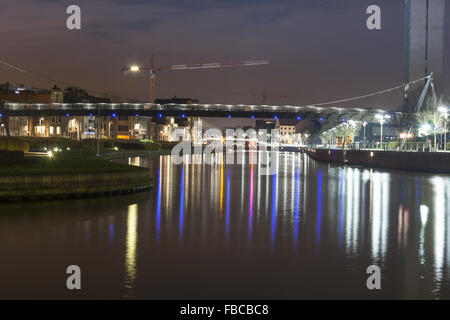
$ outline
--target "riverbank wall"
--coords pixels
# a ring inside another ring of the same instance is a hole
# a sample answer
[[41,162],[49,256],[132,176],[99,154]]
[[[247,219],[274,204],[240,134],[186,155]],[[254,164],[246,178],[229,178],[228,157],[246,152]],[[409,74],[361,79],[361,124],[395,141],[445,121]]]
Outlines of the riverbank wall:
[[117,194],[141,191],[151,188],[152,184],[152,178],[149,170],[144,169],[135,171],[108,173],[78,174],[45,175],[33,176],[0,176],[0,201],[30,200],[79,197],[100,196],[111,194]]
[[149,157],[163,155],[170,155],[171,153],[171,149],[161,149],[163,150],[149,151],[140,150],[126,151],[121,151],[106,153],[100,154],[100,158],[107,160],[114,160],[123,158],[136,157]]
[[306,149],[305,153],[313,159],[320,162],[361,166],[386,169],[435,173],[439,173],[450,174],[450,153],[440,152],[404,152],[373,150],[353,150],[331,149]]

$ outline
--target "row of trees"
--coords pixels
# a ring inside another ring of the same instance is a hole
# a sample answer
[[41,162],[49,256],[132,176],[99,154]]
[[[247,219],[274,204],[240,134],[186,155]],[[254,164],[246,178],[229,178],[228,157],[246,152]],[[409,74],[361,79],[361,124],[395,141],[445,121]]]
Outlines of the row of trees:
[[[410,127],[418,126],[420,136],[426,136],[433,135],[434,139],[434,148],[437,149],[438,140],[438,136],[447,134],[449,127],[450,129],[449,116],[449,108],[447,107],[441,101],[438,105],[434,104],[426,109],[427,110],[418,113],[413,117],[402,116],[400,119],[390,119],[389,122],[402,131],[407,131]],[[325,126],[321,129],[320,135],[323,141],[324,142],[331,145],[342,139],[344,147],[347,140],[348,141],[359,135],[361,129],[364,124],[362,121],[354,121],[350,121],[341,123],[337,125],[329,124]]]
[[428,111],[422,112],[417,115],[419,126],[420,124],[419,131],[420,133],[426,136],[432,134],[434,138],[434,143],[433,143],[435,150],[437,147],[437,138],[439,135],[443,135],[447,133],[448,129],[448,120],[447,111],[441,110],[435,110],[433,111]]
[[336,143],[337,139],[342,139],[343,146],[345,146],[346,142],[352,139],[356,136],[358,136],[362,126],[363,126],[363,122],[350,120],[350,121],[342,123],[338,125],[333,127],[329,126],[322,129],[321,135],[323,139],[328,143],[326,144],[332,144]]

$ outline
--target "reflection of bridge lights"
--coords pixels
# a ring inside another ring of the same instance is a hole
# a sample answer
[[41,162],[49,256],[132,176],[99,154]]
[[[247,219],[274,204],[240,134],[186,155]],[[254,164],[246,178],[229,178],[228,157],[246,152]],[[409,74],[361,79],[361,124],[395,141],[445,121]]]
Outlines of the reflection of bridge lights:
[[138,204],[133,204],[128,207],[127,222],[126,244],[125,263],[126,272],[125,281],[125,287],[128,289],[133,289],[137,274],[137,244],[138,236],[137,232],[138,212]]
[[424,205],[420,205],[420,215],[422,224],[425,225],[427,221],[428,217],[429,210],[428,206]]

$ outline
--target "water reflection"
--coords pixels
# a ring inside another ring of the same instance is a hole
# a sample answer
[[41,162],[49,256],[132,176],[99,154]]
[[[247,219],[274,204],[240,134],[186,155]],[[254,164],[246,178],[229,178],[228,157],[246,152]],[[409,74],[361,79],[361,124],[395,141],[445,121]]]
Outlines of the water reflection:
[[157,190],[156,212],[156,242],[159,243],[160,237],[161,214],[161,201],[162,193],[161,176],[161,172],[162,168],[161,167],[161,159],[160,161],[160,166],[158,170],[157,186],[156,190]]
[[229,242],[229,238],[230,218],[230,170],[228,167],[227,172],[227,191],[226,196],[227,194],[226,203],[226,221],[225,223],[226,227],[225,233],[226,231],[226,243],[228,247]]
[[445,240],[446,234],[445,236],[447,226],[446,221],[446,201],[445,197],[446,187],[447,187],[442,178],[436,177],[432,180],[434,189],[434,267],[435,281],[437,285],[433,292],[436,293],[441,289],[441,285],[445,271],[444,267],[445,263]]
[[254,152],[251,152],[250,155],[250,187],[249,194],[250,198],[249,203],[249,222],[248,220],[249,228],[249,244],[251,244],[252,238],[253,217],[253,205],[254,191],[253,187],[254,179]]
[[[228,165],[216,160],[214,165],[198,164],[173,165],[169,156],[139,159],[139,165],[150,168],[154,177],[154,188],[149,192],[117,197],[48,202],[0,204],[0,243],[3,260],[10,263],[0,265],[0,274],[13,275],[1,283],[0,298],[10,293],[17,287],[39,296],[54,286],[37,286],[22,275],[29,273],[28,265],[60,267],[68,256],[88,267],[91,276],[86,284],[86,294],[98,297],[189,298],[218,298],[271,298],[346,297],[373,297],[364,287],[367,265],[380,264],[383,274],[383,298],[439,298],[450,297],[450,177],[375,170],[319,164],[303,155],[284,153],[276,154],[273,175],[261,175],[263,163],[249,164],[249,160],[268,156],[256,152],[242,154],[247,164]],[[50,279],[59,271],[50,269],[47,274],[32,277]],[[134,158],[125,162],[137,163]]]
[[128,207],[127,224],[126,244],[125,263],[126,275],[124,283],[125,288],[130,290],[126,297],[134,297],[133,290],[137,275],[137,257],[136,253],[137,247],[137,234],[138,212],[138,204],[133,204]]
[[184,181],[185,177],[184,170],[184,166],[181,167],[181,172],[180,191],[180,196],[179,223],[179,235],[180,241],[182,241],[183,235],[184,215],[184,206],[185,208],[184,197],[185,191],[184,189],[185,185]]
[[389,191],[389,175],[385,173],[376,172],[371,174],[370,180],[372,196],[371,220],[372,228],[371,232],[372,236],[372,244],[371,248],[372,256],[372,263],[382,265],[384,256],[385,256],[387,248],[387,235],[389,223],[388,219],[389,201],[390,194]]

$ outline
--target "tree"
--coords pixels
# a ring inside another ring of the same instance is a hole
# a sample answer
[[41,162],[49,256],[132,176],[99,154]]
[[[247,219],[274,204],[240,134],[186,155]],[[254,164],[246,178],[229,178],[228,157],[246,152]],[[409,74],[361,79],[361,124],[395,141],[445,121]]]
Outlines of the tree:
[[434,147],[436,150],[437,144],[437,135],[445,133],[446,124],[446,120],[440,112],[436,110],[431,111],[425,111],[418,114],[418,122],[425,132],[425,134],[430,131],[434,137]]
[[437,144],[437,136],[441,134],[446,134],[447,124],[448,120],[446,116],[438,109],[442,106],[446,106],[445,99],[442,95],[438,98],[431,96],[433,97],[428,97],[425,103],[425,110],[417,114],[417,119],[419,124],[422,128],[422,131],[425,131],[424,134],[433,134],[434,138],[434,147],[436,150]]
[[345,144],[349,137],[354,137],[358,135],[361,129],[362,122],[350,120],[350,121],[342,123],[336,126],[329,129],[325,129],[320,135],[327,141],[336,141],[337,138],[343,138],[343,147],[345,147]]

